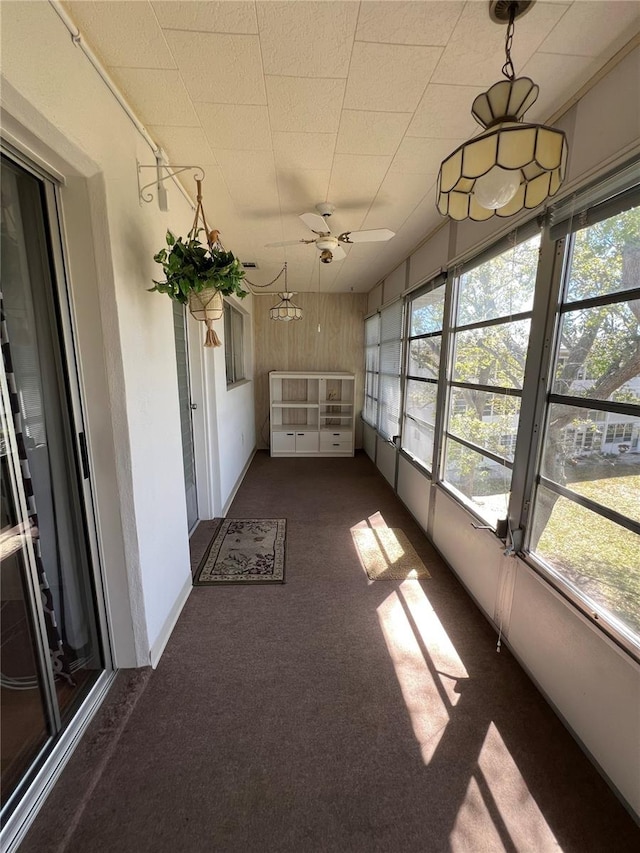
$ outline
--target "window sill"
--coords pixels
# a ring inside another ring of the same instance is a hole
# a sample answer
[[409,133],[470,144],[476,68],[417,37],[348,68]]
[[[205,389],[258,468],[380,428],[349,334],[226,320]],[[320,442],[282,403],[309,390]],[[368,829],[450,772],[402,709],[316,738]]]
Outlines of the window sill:
[[248,379],[243,379],[233,383],[229,384],[228,383],[226,387],[228,391],[234,390],[241,387],[245,385],[251,384],[252,380]]

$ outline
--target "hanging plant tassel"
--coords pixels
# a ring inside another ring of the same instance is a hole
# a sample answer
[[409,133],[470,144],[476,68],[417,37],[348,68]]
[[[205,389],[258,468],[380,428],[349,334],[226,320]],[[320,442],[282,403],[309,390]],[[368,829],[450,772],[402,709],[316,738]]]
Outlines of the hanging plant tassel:
[[218,336],[213,327],[213,320],[207,320],[206,323],[207,327],[207,331],[205,340],[204,347],[219,347],[222,345],[220,340]]

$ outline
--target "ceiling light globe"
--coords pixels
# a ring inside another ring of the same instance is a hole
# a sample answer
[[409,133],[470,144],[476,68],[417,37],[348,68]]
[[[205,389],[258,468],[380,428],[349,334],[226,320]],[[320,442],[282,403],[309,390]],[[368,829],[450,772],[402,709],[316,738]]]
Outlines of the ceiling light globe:
[[485,209],[496,210],[506,206],[515,196],[520,185],[521,174],[519,170],[508,170],[496,165],[475,181],[473,192],[478,203]]

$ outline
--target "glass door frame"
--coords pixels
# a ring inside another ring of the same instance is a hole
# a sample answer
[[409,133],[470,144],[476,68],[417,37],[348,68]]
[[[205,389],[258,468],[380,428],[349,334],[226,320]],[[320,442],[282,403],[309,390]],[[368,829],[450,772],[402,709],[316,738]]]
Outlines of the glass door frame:
[[[22,780],[2,808],[3,825],[0,840],[1,853],[9,853],[17,848],[93,716],[98,709],[116,675],[112,652],[113,644],[107,616],[106,595],[98,535],[99,523],[94,498],[95,488],[91,452],[84,411],[80,362],[76,344],[76,320],[66,258],[63,211],[59,180],[35,164],[12,146],[0,138],[0,152],[8,159],[37,179],[42,189],[43,215],[51,269],[51,280],[65,382],[66,397],[63,403],[69,409],[77,490],[96,614],[96,628],[102,656],[102,670],[69,721],[63,726],[58,706],[53,672],[48,655],[45,618],[41,600],[33,544],[30,539],[23,547],[27,572],[29,603],[32,607],[37,635],[37,663],[43,678],[46,709],[55,728]],[[26,503],[23,486],[16,467],[18,460],[15,436],[11,433],[10,477],[22,512],[26,518]],[[1,393],[4,411],[10,413],[8,389],[3,371]]]

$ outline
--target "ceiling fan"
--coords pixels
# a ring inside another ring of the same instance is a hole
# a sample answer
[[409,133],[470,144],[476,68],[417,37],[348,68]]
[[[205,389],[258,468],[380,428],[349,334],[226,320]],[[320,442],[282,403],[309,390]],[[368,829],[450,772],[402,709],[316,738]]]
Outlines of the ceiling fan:
[[318,213],[305,213],[299,216],[302,221],[317,237],[311,238],[266,244],[267,248],[294,245],[301,243],[309,244],[314,242],[320,253],[320,261],[327,264],[334,260],[340,260],[347,256],[340,243],[349,244],[367,242],[386,241],[395,236],[395,232],[388,229],[377,229],[361,231],[348,231],[336,236],[332,235],[328,220],[335,210],[335,206],[329,203],[321,203],[315,206]]

